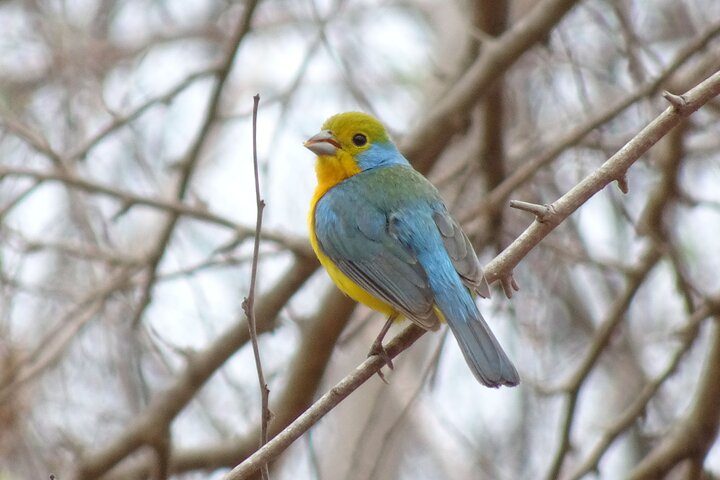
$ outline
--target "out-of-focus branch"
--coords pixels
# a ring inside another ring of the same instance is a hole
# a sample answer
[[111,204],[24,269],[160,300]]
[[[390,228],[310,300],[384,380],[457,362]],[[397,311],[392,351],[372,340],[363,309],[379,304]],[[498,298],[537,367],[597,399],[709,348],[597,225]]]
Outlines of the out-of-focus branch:
[[197,81],[206,77],[217,74],[219,70],[219,66],[215,66],[202,70],[189,75],[175,86],[163,94],[148,100],[124,116],[116,117],[108,124],[95,133],[81,145],[67,156],[71,159],[79,159],[87,155],[90,150],[92,149],[113,133],[141,117],[145,113],[153,107],[159,104],[168,103]]
[[559,478],[560,470],[566,455],[571,448],[570,435],[575,416],[579,393],[589,374],[596,364],[602,353],[606,351],[612,334],[617,326],[623,319],[636,293],[661,257],[660,253],[651,244],[641,256],[637,266],[628,277],[628,281],[623,291],[609,309],[607,316],[601,323],[588,348],[586,355],[580,362],[579,366],[568,383],[563,389],[566,393],[566,404],[564,409],[559,444],[546,478],[552,480]]
[[57,360],[62,354],[75,337],[76,333],[101,311],[110,297],[129,283],[130,268],[120,268],[115,271],[110,279],[96,290],[91,291],[70,310],[61,317],[53,328],[49,327],[47,335],[39,339],[35,348],[26,355],[19,357],[17,365],[17,373],[12,376],[10,384],[0,383],[0,405],[9,397],[19,395],[19,391],[24,385],[47,369],[57,364]]
[[[207,210],[204,206],[194,206],[184,203],[180,200],[175,201],[141,195],[125,191],[121,189],[95,181],[87,179],[73,173],[54,171],[42,171],[30,168],[18,166],[0,166],[0,179],[12,176],[30,178],[40,181],[55,181],[60,182],[67,186],[88,192],[107,196],[117,199],[123,206],[123,212],[134,205],[146,206],[178,216],[184,216],[211,223],[234,230],[236,234],[236,241],[253,237],[255,230],[250,227],[241,225],[230,219]],[[273,242],[305,258],[315,258],[306,238],[280,232],[264,230],[261,239]]]
[[544,39],[571,8],[576,4],[578,0],[545,0],[537,3],[527,15],[515,23],[508,31],[493,42],[485,42],[480,56],[467,70],[456,83],[450,86],[441,100],[432,107],[423,117],[423,122],[401,144],[403,152],[419,171],[426,171],[433,158],[443,151],[479,100],[486,95],[495,79],[511,66],[536,43]]
[[[701,478],[703,460],[716,440],[720,418],[720,352],[720,327],[716,321],[712,326],[712,332],[704,369],[695,397],[686,417],[677,424],[670,434],[664,436],[660,443],[636,467],[628,477],[633,480],[647,480],[663,478],[675,467],[687,461],[689,470],[687,478]],[[718,310],[716,303],[714,311],[717,318]]]
[[662,174],[661,179],[649,194],[641,217],[639,230],[649,235],[653,240],[641,256],[640,265],[628,272],[626,289],[618,298],[611,309],[611,314],[600,326],[589,348],[586,356],[580,363],[579,367],[566,387],[566,404],[562,419],[559,443],[547,476],[548,480],[559,478],[564,461],[571,448],[571,434],[577,411],[578,397],[582,387],[601,355],[605,351],[611,336],[617,325],[623,319],[634,295],[646,280],[650,271],[659,260],[665,248],[661,243],[667,238],[662,220],[668,205],[672,200],[676,191],[677,174],[682,161],[683,139],[689,122],[684,121],[661,140],[654,151],[658,156]]
[[54,150],[46,138],[33,130],[14,119],[10,118],[0,118],[0,125],[5,129],[23,141],[34,150],[48,158],[56,165],[62,165],[64,161],[60,153]]
[[[195,168],[199,161],[203,149],[208,141],[220,107],[220,100],[234,61],[237,52],[245,36],[250,31],[251,19],[260,0],[250,0],[244,4],[243,13],[234,31],[227,51],[218,70],[216,83],[210,95],[209,103],[202,123],[195,139],[183,159],[178,166],[180,176],[175,195],[176,199],[182,201],[185,197],[189,189]],[[131,324],[138,325],[151,300],[151,296],[157,275],[158,266],[166,251],[180,216],[172,213],[160,232],[154,248],[150,256],[147,268],[147,279],[141,291],[139,300]]]
[[694,312],[687,322],[686,333],[681,336],[682,341],[665,368],[656,378],[646,384],[638,396],[617,418],[602,435],[585,460],[578,465],[567,477],[571,480],[579,480],[597,469],[598,464],[601,458],[613,442],[631,425],[642,415],[650,401],[669,377],[676,371],[680,362],[698,337],[701,322],[710,316],[718,314],[720,302],[720,295],[716,295],[713,299],[705,302]]
[[[505,139],[506,125],[506,113],[505,76],[501,74],[491,86],[491,90],[487,94],[478,109],[481,119],[478,126],[473,125],[478,131],[481,143],[477,160],[482,171],[486,186],[486,191],[493,191],[507,176]],[[480,29],[495,38],[501,35],[507,29],[510,6],[508,0],[482,0],[475,3],[474,8],[476,23]],[[494,234],[494,238],[484,241],[492,240],[498,252],[504,247],[500,233],[503,229],[503,217],[500,209],[489,213],[488,226],[484,231]]]
[[[552,146],[538,155],[533,155],[534,151],[525,152],[518,157],[530,159],[517,163],[517,167],[504,181],[483,198],[478,210],[483,211],[494,211],[500,208],[515,189],[530,179],[542,167],[557,158],[562,152],[575,145],[595,129],[611,120],[632,105],[643,99],[657,93],[662,86],[684,65],[713,39],[720,34],[720,23],[708,29],[677,53],[674,59],[656,78],[622,98],[618,99],[614,104],[564,133]],[[715,56],[711,54],[710,59],[717,63]],[[682,80],[673,84],[685,84]],[[474,217],[476,212],[471,212]]]

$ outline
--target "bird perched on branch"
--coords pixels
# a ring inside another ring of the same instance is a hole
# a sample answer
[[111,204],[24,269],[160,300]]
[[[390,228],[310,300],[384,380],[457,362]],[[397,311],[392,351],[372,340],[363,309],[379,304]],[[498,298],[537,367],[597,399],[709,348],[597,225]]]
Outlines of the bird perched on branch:
[[390,139],[383,125],[375,118],[365,113],[347,112],[330,117],[319,132],[303,144],[318,156],[315,165],[318,184],[312,200],[309,216],[309,231],[313,249],[335,283],[348,296],[388,316],[388,320],[369,353],[382,355],[392,369],[392,364],[382,345],[382,339],[394,320],[405,317],[425,329],[436,330],[443,321],[448,323],[471,370],[479,382],[489,387],[512,386],[519,384],[519,375],[478,310],[472,292],[484,294],[487,288],[477,257],[467,237],[449,213],[436,188],[409,164]]

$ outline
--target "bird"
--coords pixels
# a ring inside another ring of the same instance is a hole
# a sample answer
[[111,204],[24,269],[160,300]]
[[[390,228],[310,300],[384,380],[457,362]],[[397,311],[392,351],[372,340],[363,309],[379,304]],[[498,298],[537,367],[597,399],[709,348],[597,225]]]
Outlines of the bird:
[[485,295],[489,291],[475,251],[459,224],[450,214],[436,187],[410,164],[390,138],[384,125],[372,115],[361,112],[345,112],[329,117],[317,133],[304,142],[304,146],[316,155],[315,170],[317,181],[308,216],[310,243],[320,262],[338,288],[349,297],[387,316],[388,320],[369,353],[381,355],[391,369],[392,362],[382,346],[382,340],[393,322],[405,317],[425,330],[437,330],[443,321],[448,324],[472,373],[479,382],[487,387],[514,386],[520,383],[519,374],[485,321],[475,302],[475,294]]

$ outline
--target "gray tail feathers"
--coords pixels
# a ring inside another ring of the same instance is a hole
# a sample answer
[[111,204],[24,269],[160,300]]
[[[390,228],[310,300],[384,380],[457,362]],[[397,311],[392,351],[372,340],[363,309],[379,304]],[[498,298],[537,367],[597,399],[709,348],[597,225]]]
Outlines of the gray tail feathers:
[[457,319],[446,316],[446,320],[459,345],[468,365],[479,382],[487,386],[496,388],[502,385],[509,386],[516,386],[520,381],[519,374],[514,366],[505,353],[487,324],[476,309],[476,318]]

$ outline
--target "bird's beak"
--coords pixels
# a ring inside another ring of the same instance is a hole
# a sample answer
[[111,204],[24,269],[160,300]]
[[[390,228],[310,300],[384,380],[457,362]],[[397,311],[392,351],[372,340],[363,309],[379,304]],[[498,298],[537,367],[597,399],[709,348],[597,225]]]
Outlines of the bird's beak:
[[317,155],[328,156],[334,156],[340,147],[340,145],[330,130],[323,130],[305,141],[303,145]]

